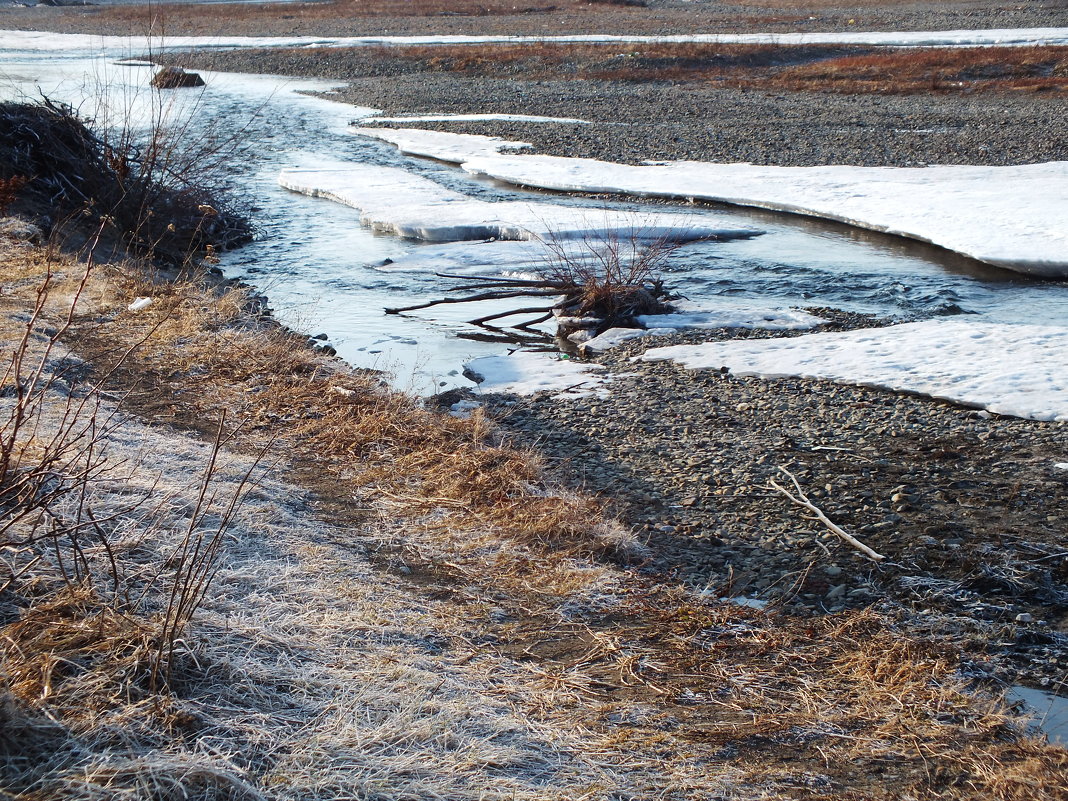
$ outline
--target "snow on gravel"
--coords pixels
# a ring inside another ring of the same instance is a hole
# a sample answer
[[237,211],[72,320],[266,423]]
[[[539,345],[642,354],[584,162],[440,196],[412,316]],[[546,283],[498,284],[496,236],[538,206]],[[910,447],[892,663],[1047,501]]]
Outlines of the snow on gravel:
[[815,327],[826,321],[803,311],[745,307],[714,310],[690,310],[658,315],[640,315],[635,319],[646,328],[641,329],[616,327],[612,328],[579,344],[583,352],[603,352],[632,339],[676,334],[680,329],[696,328],[701,329],[728,328],[777,330],[801,330]]
[[609,378],[602,366],[570,360],[557,353],[519,351],[507,356],[492,356],[475,359],[464,366],[464,374],[478,384],[477,391],[483,394],[494,393],[511,393],[521,395],[531,395],[538,392],[547,391],[572,397],[594,393],[607,392],[603,385]]
[[732,308],[725,308],[714,310],[683,310],[675,313],[659,315],[642,315],[637,317],[638,322],[647,328],[665,327],[709,329],[722,328],[759,329],[772,330],[800,330],[813,328],[827,321],[819,317],[803,311],[774,309],[744,306]]
[[502,150],[523,150],[533,147],[530,143],[507,140],[497,137],[474,134],[459,134],[451,132],[417,129],[392,129],[357,127],[349,129],[354,134],[392,143],[402,154],[435,159],[455,164],[460,164],[478,158],[499,156]]
[[519,43],[624,43],[645,44],[670,43],[755,44],[803,45],[810,44],[849,44],[904,47],[959,46],[1022,46],[1068,44],[1068,27],[1043,28],[897,32],[834,32],[650,35],[613,35],[591,34],[548,36],[467,35],[434,35],[327,37],[305,36],[274,37],[266,36],[101,36],[85,34],[57,34],[44,32],[0,30],[0,50],[66,51],[72,49],[101,49],[139,52],[172,49],[301,47],[305,48],[366,46],[371,45],[425,45]]
[[729,225],[729,215],[710,212],[692,214],[663,212],[640,216],[632,212],[520,201],[489,202],[454,192],[430,180],[397,168],[339,162],[314,168],[282,170],[278,182],[287,189],[349,205],[361,211],[360,220],[374,230],[404,237],[435,242],[482,239],[551,240],[606,238],[627,242],[634,240],[685,242],[699,239],[748,237],[761,232],[751,229],[741,229]]
[[1057,327],[939,320],[839,333],[818,333],[783,339],[742,340],[655,348],[636,358],[644,361],[675,360],[690,369],[719,369],[726,366],[737,376],[814,378],[921,394],[987,410],[994,413],[1046,421],[1068,421],[1068,329]]
[[484,137],[467,143],[465,134],[357,128],[355,132],[393,143],[405,152],[462,164],[466,171],[519,185],[553,190],[699,199],[791,212],[830,219],[873,230],[929,242],[996,266],[1039,277],[1068,278],[1068,161],[1012,166],[946,165],[914,168],[837,166],[783,167],[693,162],[671,162],[635,166],[578,158],[501,154],[505,142]]
[[604,352],[633,339],[649,337],[664,336],[676,333],[678,329],[667,327],[657,327],[646,329],[640,329],[617,327],[613,327],[580,343],[580,350],[583,354]]

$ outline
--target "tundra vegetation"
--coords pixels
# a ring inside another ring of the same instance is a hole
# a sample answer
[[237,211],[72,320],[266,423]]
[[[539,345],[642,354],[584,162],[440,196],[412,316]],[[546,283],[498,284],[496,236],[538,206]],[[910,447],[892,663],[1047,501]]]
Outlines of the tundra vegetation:
[[[102,244],[118,217],[99,210],[129,166],[65,111],[48,105],[3,113],[31,121],[46,140],[74,142],[96,183],[62,237],[34,245],[41,231],[16,219],[0,240],[0,334],[6,354],[0,412],[0,796],[13,799],[188,798],[568,799],[612,797],[1058,799],[1068,783],[1068,753],[1033,737],[996,691],[961,674],[956,642],[913,634],[890,615],[871,609],[803,619],[723,601],[642,569],[645,547],[609,514],[607,502],[556,484],[535,451],[510,444],[483,413],[460,419],[386,387],[377,374],[352,370],[266,316],[261,299],[210,271],[211,248],[226,244],[231,228],[183,227],[188,257],[173,270],[174,247],[145,246],[143,219],[118,229],[128,252]],[[51,216],[55,173],[28,169],[6,136],[0,195],[9,214]],[[139,208],[168,219],[172,195],[151,184],[144,193],[164,202]],[[79,252],[65,250],[74,226],[82,229]],[[225,204],[197,195],[196,206]]]

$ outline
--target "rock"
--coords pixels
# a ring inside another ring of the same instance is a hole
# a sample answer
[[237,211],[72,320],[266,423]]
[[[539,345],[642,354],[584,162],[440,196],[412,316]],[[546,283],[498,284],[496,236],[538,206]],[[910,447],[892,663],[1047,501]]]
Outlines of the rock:
[[19,217],[5,217],[0,219],[0,237],[9,238],[21,242],[39,243],[43,241],[43,233],[39,227]]
[[191,88],[205,86],[205,82],[198,73],[188,72],[179,67],[164,67],[151,79],[151,86],[157,89]]

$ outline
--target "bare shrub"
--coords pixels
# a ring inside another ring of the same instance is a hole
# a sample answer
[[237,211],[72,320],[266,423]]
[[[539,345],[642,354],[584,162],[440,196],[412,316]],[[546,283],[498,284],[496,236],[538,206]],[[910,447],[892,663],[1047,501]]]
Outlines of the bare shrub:
[[8,178],[0,178],[0,216],[6,215],[18,196],[19,191],[24,187],[28,180],[25,176],[19,175],[13,175]]
[[20,201],[32,211],[55,218],[64,217],[80,223],[85,217],[104,224],[104,232],[113,232],[132,253],[183,265],[192,254],[203,254],[208,248],[221,249],[247,241],[251,232],[247,222],[221,198],[215,178],[221,165],[221,151],[195,147],[196,139],[186,125],[170,126],[158,115],[143,138],[129,124],[109,125],[105,119],[95,131],[68,106],[46,99],[38,104],[0,103],[0,178],[25,177]]
[[647,233],[637,226],[627,237],[614,232],[606,236],[586,235],[576,240],[549,236],[543,240],[547,253],[546,262],[540,271],[545,278],[569,289],[563,301],[557,304],[557,313],[563,317],[592,318],[597,321],[592,327],[599,332],[614,326],[635,326],[639,315],[666,313],[672,310],[669,301],[675,297],[666,289],[660,273],[680,244],[677,238]]

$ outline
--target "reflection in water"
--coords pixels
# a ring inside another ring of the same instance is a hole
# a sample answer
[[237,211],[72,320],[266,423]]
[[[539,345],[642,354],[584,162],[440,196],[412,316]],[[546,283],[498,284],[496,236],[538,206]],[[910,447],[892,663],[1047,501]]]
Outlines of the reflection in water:
[[1025,705],[1024,714],[1031,718],[1037,727],[1046,735],[1050,742],[1068,746],[1068,698],[1057,696],[1052,693],[1022,686],[1014,686],[1006,696],[1010,702],[1021,702]]
[[[268,295],[280,320],[311,333],[327,332],[340,355],[356,366],[393,370],[399,386],[425,391],[470,383],[459,374],[465,359],[501,353],[505,346],[493,337],[473,338],[465,319],[507,308],[490,304],[483,308],[439,307],[407,315],[384,315],[385,307],[409,305],[440,296],[450,282],[433,274],[433,270],[384,272],[376,268],[427,246],[375,234],[360,225],[358,213],[349,207],[284,191],[276,184],[279,169],[344,160],[406,167],[455,189],[489,200],[526,198],[533,202],[564,202],[589,207],[592,215],[606,204],[594,200],[520,191],[468,176],[456,167],[400,156],[392,146],[352,135],[346,129],[350,121],[368,112],[301,94],[297,90],[326,90],[326,83],[204,72],[208,87],[179,97],[194,137],[221,131],[240,131],[242,153],[232,161],[231,181],[253,210],[259,234],[254,244],[223,257],[227,273],[247,280]],[[692,243],[675,252],[664,272],[669,284],[697,306],[718,307],[734,305],[829,306],[902,318],[967,313],[998,321],[1061,324],[1068,318],[1068,282],[1033,282],[930,246],[832,223],[759,210],[730,209],[737,226],[765,229],[764,236],[724,243]],[[151,69],[72,54],[47,56],[0,52],[0,96],[45,94],[92,112],[102,88],[142,120],[148,121],[160,103],[145,89]],[[664,207],[613,202],[612,208],[631,208],[639,216]],[[678,205],[699,215],[703,207]]]

